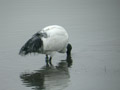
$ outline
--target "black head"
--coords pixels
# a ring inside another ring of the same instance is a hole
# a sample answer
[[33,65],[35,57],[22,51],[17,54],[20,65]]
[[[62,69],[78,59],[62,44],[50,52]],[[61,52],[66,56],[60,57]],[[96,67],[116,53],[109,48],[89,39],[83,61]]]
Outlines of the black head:
[[40,35],[36,35],[31,38],[24,44],[19,53],[21,55],[26,55],[30,53],[40,53],[42,49],[43,43],[42,39],[38,36]]

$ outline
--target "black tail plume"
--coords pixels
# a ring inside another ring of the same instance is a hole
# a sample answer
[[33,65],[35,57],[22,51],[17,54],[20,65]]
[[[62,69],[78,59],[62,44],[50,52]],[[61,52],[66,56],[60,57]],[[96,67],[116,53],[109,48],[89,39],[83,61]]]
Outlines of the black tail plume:
[[67,56],[71,56],[72,45],[69,43],[68,42],[67,49],[67,53],[66,51],[67,55]]

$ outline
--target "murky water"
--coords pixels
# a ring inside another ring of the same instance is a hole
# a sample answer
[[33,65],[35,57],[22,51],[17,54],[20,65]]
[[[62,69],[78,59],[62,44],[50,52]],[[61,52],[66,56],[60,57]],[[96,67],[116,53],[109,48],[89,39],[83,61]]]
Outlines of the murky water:
[[[67,1],[45,0],[4,0],[0,2],[0,61],[0,90],[120,90],[120,31],[120,23],[119,0],[73,0]],[[56,54],[53,59],[52,62],[53,65],[45,65],[45,55],[36,55],[32,54],[24,57],[19,56],[18,53],[22,45],[36,32],[42,28],[48,25],[53,25],[51,24],[56,24],[65,27],[69,34],[70,40],[71,45],[72,44],[73,48],[71,57],[67,58],[65,54]]]

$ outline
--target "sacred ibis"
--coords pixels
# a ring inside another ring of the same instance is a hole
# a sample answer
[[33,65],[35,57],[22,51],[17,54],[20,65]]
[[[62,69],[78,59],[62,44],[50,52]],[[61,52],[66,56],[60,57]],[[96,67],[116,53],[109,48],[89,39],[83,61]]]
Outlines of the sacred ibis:
[[46,62],[49,63],[47,62],[51,63],[51,60],[55,53],[57,52],[62,53],[66,53],[67,55],[67,57],[71,55],[71,51],[72,47],[71,44],[67,43],[69,42],[68,39],[69,39],[67,31],[62,27],[57,25],[50,25],[52,26],[48,26],[44,28],[36,33],[24,44],[20,50],[19,54],[22,55],[26,55],[30,53],[36,53],[45,54],[46,56]]

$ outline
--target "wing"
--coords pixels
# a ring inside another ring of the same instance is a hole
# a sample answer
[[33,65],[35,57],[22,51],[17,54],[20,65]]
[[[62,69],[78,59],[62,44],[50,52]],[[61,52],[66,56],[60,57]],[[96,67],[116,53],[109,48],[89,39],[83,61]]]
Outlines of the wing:
[[47,38],[43,38],[41,39],[45,42],[43,42],[44,44],[44,50],[47,51],[59,51],[64,52],[67,50],[65,49],[68,43],[68,35],[65,29],[61,27],[55,26],[57,27],[53,26],[49,26],[51,27],[47,27],[41,31],[44,32],[47,34]]

